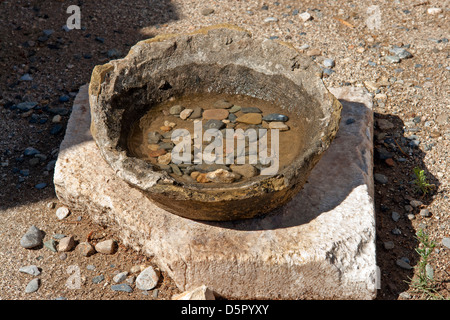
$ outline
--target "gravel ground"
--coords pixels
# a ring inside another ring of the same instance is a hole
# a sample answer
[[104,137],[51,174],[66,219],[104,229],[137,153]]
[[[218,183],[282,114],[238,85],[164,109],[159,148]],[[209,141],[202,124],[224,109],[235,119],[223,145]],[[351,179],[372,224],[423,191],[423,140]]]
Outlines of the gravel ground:
[[[73,235],[80,243],[89,237],[92,242],[116,238],[110,230],[95,225],[90,221],[88,212],[73,212],[65,219],[59,220],[54,213],[60,205],[54,193],[52,182],[53,167],[75,95],[79,87],[88,82],[93,66],[124,55],[135,42],[163,33],[188,32],[203,26],[221,23],[236,24],[250,31],[255,36],[290,42],[324,66],[324,81],[327,86],[365,86],[374,97],[375,107],[374,171],[376,175],[377,263],[380,269],[380,286],[377,299],[386,300],[450,298],[450,272],[449,173],[450,117],[449,84],[449,2],[433,0],[395,1],[356,1],[208,1],[130,1],[79,1],[19,0],[0,2],[0,174],[2,186],[0,192],[0,298],[6,300],[37,299],[169,299],[178,291],[172,280],[162,273],[157,288],[149,291],[117,292],[110,289],[113,277],[117,272],[128,271],[134,266],[151,266],[151,259],[120,245],[113,255],[98,254],[84,258],[76,250],[63,254],[53,252],[45,247],[30,250],[20,247],[20,239],[32,224],[45,231],[45,242],[57,234]],[[428,274],[435,274],[428,284],[435,291],[414,288],[409,279],[419,279],[421,259],[416,249],[424,246],[415,236],[422,229],[435,245],[428,257]],[[66,31],[62,28],[70,14],[65,12],[72,3],[81,7],[81,30]],[[41,269],[39,290],[26,294],[26,285],[35,277],[18,271],[21,267],[34,264]],[[428,181],[435,186],[424,196],[415,189],[413,170],[416,166],[423,169]],[[68,288],[76,272],[80,274],[81,284],[79,289]],[[40,156],[26,156],[23,151],[30,147],[40,150]]]

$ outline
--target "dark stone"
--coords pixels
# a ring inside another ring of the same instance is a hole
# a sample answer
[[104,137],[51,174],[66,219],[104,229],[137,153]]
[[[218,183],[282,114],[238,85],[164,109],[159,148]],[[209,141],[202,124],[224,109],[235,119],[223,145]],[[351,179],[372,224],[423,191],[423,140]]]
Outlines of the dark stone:
[[259,108],[255,107],[242,107],[241,110],[241,112],[246,113],[262,113],[262,112]]
[[275,121],[280,122],[285,122],[289,120],[290,119],[286,116],[281,114],[273,113],[274,114],[269,114],[265,116],[261,119],[267,122]]

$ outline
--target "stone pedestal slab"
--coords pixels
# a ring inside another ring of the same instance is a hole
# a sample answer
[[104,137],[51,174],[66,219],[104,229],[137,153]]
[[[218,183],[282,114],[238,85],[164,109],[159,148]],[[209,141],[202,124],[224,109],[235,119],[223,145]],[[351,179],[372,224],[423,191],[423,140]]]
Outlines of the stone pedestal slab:
[[312,172],[306,185],[288,204],[262,218],[227,222],[202,222],[186,219],[159,208],[139,191],[118,178],[102,158],[90,134],[90,112],[87,86],[82,86],[76,98],[55,168],[54,180],[57,197],[69,207],[86,210],[97,223],[107,225],[116,231],[124,244],[154,258],[154,262],[171,277],[182,292],[205,284],[222,297],[244,299],[373,299],[376,295],[377,280],[375,249],[375,225],[372,150],[373,118],[371,97],[361,88],[346,87],[329,89],[343,103],[342,118],[338,135]]

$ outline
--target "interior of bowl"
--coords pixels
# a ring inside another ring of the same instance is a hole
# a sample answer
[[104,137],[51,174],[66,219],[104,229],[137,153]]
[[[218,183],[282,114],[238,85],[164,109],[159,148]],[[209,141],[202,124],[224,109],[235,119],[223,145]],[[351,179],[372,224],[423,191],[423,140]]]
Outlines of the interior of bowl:
[[[167,70],[162,74],[154,73],[148,80],[145,86],[123,91],[115,95],[111,102],[111,112],[119,114],[121,119],[120,123],[110,123],[107,127],[111,130],[120,130],[119,138],[116,147],[119,152],[124,152],[130,157],[131,161],[138,160],[128,149],[127,140],[133,124],[137,121],[153,107],[173,97],[181,97],[185,95],[217,93],[231,95],[242,95],[254,97],[271,102],[279,107],[279,112],[289,112],[294,117],[290,119],[290,126],[294,126],[302,132],[292,144],[302,143],[302,147],[295,158],[289,166],[282,168],[278,174],[294,169],[301,165],[310,148],[320,139],[321,129],[318,121],[314,120],[323,118],[319,102],[301,87],[281,75],[268,75],[251,69],[247,67],[233,64],[226,65],[210,64],[190,64]],[[231,185],[201,184],[195,183],[187,185],[193,188],[236,188],[249,182],[236,182]],[[254,178],[253,182],[264,180],[267,176],[260,175]],[[115,117],[109,119],[114,122]]]

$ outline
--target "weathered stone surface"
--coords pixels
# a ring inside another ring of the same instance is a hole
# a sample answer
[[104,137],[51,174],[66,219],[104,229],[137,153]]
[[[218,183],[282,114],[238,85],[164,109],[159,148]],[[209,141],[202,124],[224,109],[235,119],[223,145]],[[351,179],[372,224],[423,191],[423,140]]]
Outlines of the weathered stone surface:
[[[229,222],[204,223],[180,217],[158,207],[140,192],[119,178],[103,159],[89,132],[90,119],[86,87],[82,87],[75,101],[56,165],[54,179],[56,193],[61,202],[71,208],[87,210],[95,221],[105,224],[116,231],[122,243],[153,257],[153,261],[174,280],[180,290],[190,290],[204,284],[216,293],[225,297],[244,299],[303,299],[373,299],[376,294],[375,228],[373,187],[372,140],[373,117],[370,98],[362,88],[344,87],[330,90],[343,103],[342,124],[338,136],[313,170],[304,188],[289,202],[275,212],[262,218]],[[349,118],[356,120],[350,125],[344,125]]]
[[207,286],[203,285],[201,286],[196,288],[173,296],[171,300],[215,300],[215,298],[214,294]]

